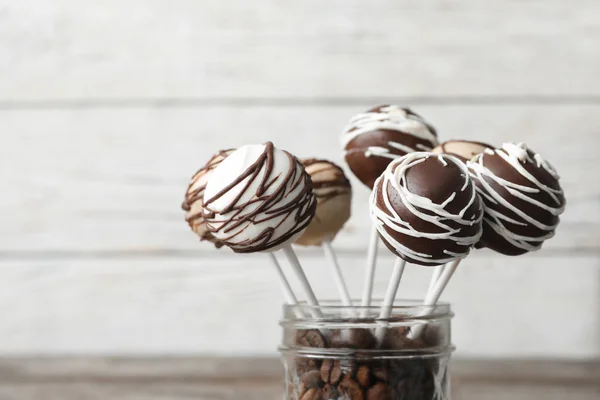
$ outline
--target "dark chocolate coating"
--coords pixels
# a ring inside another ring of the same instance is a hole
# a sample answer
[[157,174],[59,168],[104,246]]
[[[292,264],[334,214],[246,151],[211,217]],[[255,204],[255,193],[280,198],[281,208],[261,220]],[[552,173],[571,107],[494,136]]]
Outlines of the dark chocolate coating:
[[[374,189],[375,207],[383,212],[391,218],[392,224],[382,220],[383,226],[379,227],[380,238],[389,249],[408,262],[428,266],[438,265],[466,256],[479,237],[481,231],[482,205],[474,190],[473,182],[469,181],[465,187],[465,180],[468,179],[464,165],[457,158],[429,153],[413,153],[413,157],[419,155],[426,160],[407,169],[404,180],[405,186],[410,193],[427,198],[436,204],[443,204],[454,192],[455,196],[443,209],[452,217],[443,217],[425,203],[421,206],[411,203],[420,212],[436,217],[438,221],[443,222],[448,227],[440,227],[416,214],[407,207],[405,200],[386,178],[388,171],[378,180]],[[400,221],[413,228],[412,234],[401,233],[391,227]],[[400,219],[395,218],[385,203],[385,198],[389,198],[392,209],[397,213]],[[429,255],[429,259],[417,259],[409,252],[415,252]],[[410,251],[398,251],[394,241],[410,249]],[[400,159],[388,167],[393,171]],[[459,217],[460,211],[468,206],[465,213]],[[382,234],[382,229],[390,236],[391,240]],[[430,234],[441,234],[435,237]],[[450,232],[456,228],[457,232]],[[443,163],[439,157],[443,157]]]
[[[429,151],[438,144],[435,138],[437,134],[435,129],[418,115],[407,108],[401,108],[411,120],[417,121],[430,132],[434,140],[424,139],[410,133],[391,129],[374,129],[357,136],[345,144],[345,160],[354,175],[364,184],[372,189],[375,181],[383,172],[393,159],[407,154],[405,150],[390,146],[390,142],[398,143],[415,151]],[[392,115],[384,109],[390,105],[381,105],[368,110],[367,113],[378,113],[382,115]],[[378,156],[369,153],[369,149],[374,147],[386,149],[388,156]],[[351,122],[350,128],[346,131],[345,135],[350,135],[358,129]]]
[[[545,240],[553,235],[566,202],[564,195],[559,183],[558,176],[549,165],[545,167],[535,159],[537,153],[524,147],[528,156],[517,162],[535,179],[533,181],[500,156],[509,156],[508,150],[498,149],[478,155],[473,161],[468,163],[470,172],[483,201],[485,214],[483,225],[483,235],[476,248],[487,247],[500,253],[513,256],[539,249]],[[493,179],[494,176],[517,185],[533,189],[537,192],[523,191],[516,187],[510,189],[520,194],[521,198],[509,192],[506,186]],[[541,227],[529,221],[525,216],[546,226]],[[547,210],[534,203],[539,202],[552,210]],[[485,174],[477,174],[480,169]],[[499,202],[496,196],[504,200]],[[499,214],[505,218],[498,218]],[[520,213],[512,209],[516,208]]]

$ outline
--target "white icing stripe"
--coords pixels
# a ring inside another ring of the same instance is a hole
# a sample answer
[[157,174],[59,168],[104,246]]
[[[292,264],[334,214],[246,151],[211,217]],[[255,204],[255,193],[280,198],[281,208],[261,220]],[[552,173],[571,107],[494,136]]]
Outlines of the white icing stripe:
[[[416,261],[431,263],[443,263],[467,256],[471,247],[481,238],[481,229],[473,236],[462,236],[460,228],[453,228],[449,226],[448,222],[466,226],[472,226],[481,222],[483,217],[482,209],[474,218],[469,219],[465,218],[465,213],[477,199],[476,190],[465,165],[457,159],[448,155],[433,155],[432,153],[414,152],[393,161],[375,183],[370,199],[371,216],[381,236],[394,248],[396,252]],[[425,161],[428,157],[435,157],[444,166],[453,163],[461,169],[464,181],[463,191],[470,187],[471,195],[468,202],[457,214],[450,213],[444,208],[455,199],[457,193],[452,193],[440,204],[433,203],[430,199],[410,192],[407,187],[406,172],[416,165]],[[414,250],[397,241],[386,231],[386,227],[396,232],[417,238],[425,238],[433,240],[454,240],[458,245],[466,246],[464,253],[453,253],[445,251],[449,256],[444,258],[434,258],[432,254],[425,254]],[[417,218],[428,222],[440,228],[444,231],[437,233],[423,232],[415,229],[396,212],[388,195],[388,190],[398,195],[404,207]],[[383,208],[377,207],[377,192],[382,190]]]
[[[554,216],[559,216],[564,210],[563,191],[559,189],[554,189],[542,183],[523,166],[528,163],[544,169],[555,179],[559,179],[558,175],[552,166],[538,154],[531,157],[525,144],[505,143],[501,149],[494,150],[488,149],[467,163],[472,178],[478,181],[477,191],[484,200],[485,222],[497,233],[513,246],[528,251],[538,250],[541,246],[543,241],[553,236],[559,222],[549,225],[532,217],[513,205],[511,201],[496,191],[489,182],[493,181],[507,190],[509,194],[536,207],[546,211]],[[534,186],[526,186],[511,182],[498,176],[484,166],[484,157],[496,155],[501,157],[506,163]],[[529,237],[513,233],[505,224],[508,223],[521,226],[532,226],[544,232],[540,235],[535,237]],[[531,196],[542,192],[547,193],[557,205],[554,206],[542,203]],[[497,210],[493,210],[485,203],[502,206],[516,215],[519,219],[517,220]]]
[[[418,139],[427,141],[431,143],[431,147],[427,147],[421,144],[418,150],[429,150],[438,144],[437,138],[423,119],[396,105],[390,105],[381,108],[379,112],[368,112],[359,114],[353,117],[344,130],[342,137],[342,144],[345,149],[346,145],[360,135],[377,130],[389,130],[411,135]],[[411,152],[417,150],[396,142],[389,142],[390,146],[405,152]],[[377,155],[382,155],[377,153],[371,153]]]

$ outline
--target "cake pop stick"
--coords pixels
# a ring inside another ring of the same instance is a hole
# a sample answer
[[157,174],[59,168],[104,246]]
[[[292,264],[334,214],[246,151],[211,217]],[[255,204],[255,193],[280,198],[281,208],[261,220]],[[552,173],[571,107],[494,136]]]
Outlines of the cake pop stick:
[[435,266],[434,269],[429,285],[427,292],[428,293],[430,293],[433,289],[434,288],[436,283],[443,272],[445,265],[446,264],[440,264],[442,265]]
[[[429,291],[424,301],[423,305],[427,307],[431,307],[436,305],[442,293],[447,286],[454,273],[462,260],[459,259],[448,263],[444,268],[439,278],[436,282],[432,290]],[[411,339],[417,338],[422,332],[426,324],[420,324],[411,328],[411,330],[407,336]],[[422,314],[424,316],[429,314],[429,311]]]
[[[270,141],[262,145],[249,145],[241,147],[230,155],[213,171],[205,190],[203,215],[207,222],[208,231],[226,246],[239,253],[270,252],[282,249],[299,280],[311,305],[318,306],[318,302],[291,245],[305,230],[315,214],[316,202],[310,178],[301,163],[290,153],[275,148]],[[320,310],[316,308],[313,314],[320,316]]]
[[352,306],[350,295],[335,253],[331,245],[332,241],[350,217],[351,213],[351,186],[342,169],[330,161],[318,159],[303,159],[302,162],[312,181],[313,191],[317,201],[315,216],[304,233],[296,240],[295,244],[307,246],[315,245],[321,246],[330,265],[338,292],[343,304],[347,306]]
[[[186,214],[185,218],[192,230],[199,236],[201,241],[206,240],[212,242],[217,249],[224,245],[208,231],[207,222],[203,215],[203,198],[207,183],[214,169],[226,158],[236,150],[234,149],[220,150],[210,158],[208,162],[193,175],[186,191],[182,207]],[[277,260],[273,254],[269,252],[269,258],[275,269],[287,303],[294,305],[298,304],[296,297]],[[301,314],[298,310],[297,316]]]
[[[379,317],[381,319],[389,318],[391,315],[393,304],[397,294],[398,288],[402,278],[405,267],[406,261],[400,258],[396,258],[393,271],[382,305]],[[379,344],[383,341],[386,328],[385,326],[381,326],[376,329],[376,337]]]
[[[342,136],[342,142],[344,149],[344,158],[352,172],[363,184],[372,189],[376,180],[385,170],[391,161],[408,153],[418,151],[430,150],[438,144],[436,130],[420,116],[409,109],[393,105],[382,105],[355,116],[351,119]],[[378,236],[374,227],[370,235],[364,286],[361,305],[367,307],[371,305],[372,291],[376,264]]]

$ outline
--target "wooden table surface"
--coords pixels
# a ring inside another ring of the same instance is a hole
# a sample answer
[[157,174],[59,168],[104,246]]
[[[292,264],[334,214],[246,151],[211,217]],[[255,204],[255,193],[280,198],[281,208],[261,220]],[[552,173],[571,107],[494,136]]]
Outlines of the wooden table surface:
[[[87,358],[5,359],[0,362],[0,400],[166,400],[280,399],[282,391],[281,374],[279,361],[271,358],[246,358],[234,359],[212,358],[155,358],[133,359],[109,358]],[[474,360],[454,360],[452,366],[452,395],[454,400],[519,400],[524,399],[563,400],[600,400],[600,361],[577,362],[559,361]]]

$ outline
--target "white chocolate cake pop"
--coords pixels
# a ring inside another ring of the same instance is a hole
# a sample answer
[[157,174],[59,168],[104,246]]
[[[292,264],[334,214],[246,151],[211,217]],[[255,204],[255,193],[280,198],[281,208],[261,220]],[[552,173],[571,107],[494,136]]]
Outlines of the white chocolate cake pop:
[[385,105],[375,107],[367,112],[356,115],[351,119],[342,136],[345,160],[353,173],[359,180],[371,189],[375,181],[383,172],[392,160],[411,152],[418,151],[429,151],[438,144],[436,130],[419,115],[406,108],[402,108],[396,105]]
[[559,222],[559,216],[564,211],[566,202],[563,191],[559,183],[559,176],[554,168],[537,153],[530,149],[523,143],[504,143],[502,148],[486,150],[467,163],[469,170],[484,204],[483,237],[476,247],[487,247],[506,255],[517,255],[540,249],[544,241],[552,237]]
[[320,245],[325,241],[331,241],[351,216],[351,201],[352,193],[351,186],[342,169],[331,161],[316,159],[303,159],[302,162],[312,181],[313,192],[317,200],[317,206],[315,216],[304,233],[294,243],[301,245]]
[[454,156],[465,162],[472,159],[477,155],[488,149],[493,149],[493,146],[481,142],[462,140],[450,140],[444,142],[433,149],[432,152],[438,154],[446,154]]
[[270,141],[262,145],[248,145],[240,148],[227,157],[213,172],[208,182],[204,195],[204,216],[211,234],[234,251],[242,253],[277,250],[291,243],[304,232],[314,215],[316,207],[316,202],[310,177],[296,157],[285,151],[275,148]]
[[193,175],[187,189],[184,200],[182,204],[182,209],[186,212],[185,219],[192,230],[199,236],[201,240],[206,240],[212,242],[218,249],[222,245],[208,230],[206,221],[202,215],[203,207],[202,201],[207,182],[214,169],[228,156],[233,153],[234,149],[226,149],[218,152],[212,156],[208,162]]
[[371,215],[382,240],[389,249],[408,262],[430,266],[438,265],[466,257],[469,253],[472,246],[479,241],[482,233],[483,208],[465,164],[453,156],[423,152],[415,152],[394,160],[376,182],[370,200]]

